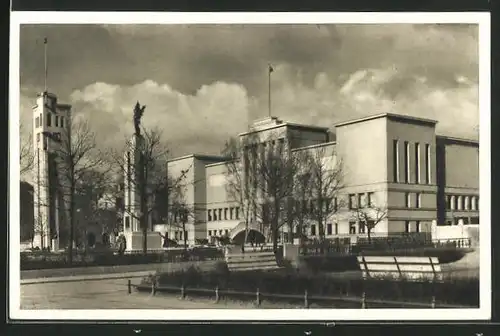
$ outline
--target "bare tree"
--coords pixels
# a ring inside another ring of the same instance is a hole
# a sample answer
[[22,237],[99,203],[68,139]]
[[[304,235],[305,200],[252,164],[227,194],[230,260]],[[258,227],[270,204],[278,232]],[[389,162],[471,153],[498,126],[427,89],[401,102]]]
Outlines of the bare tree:
[[364,204],[358,204],[353,211],[352,214],[353,219],[359,223],[360,227],[364,227],[367,233],[368,243],[371,243],[371,235],[372,231],[378,224],[384,220],[387,216],[388,211],[386,207],[377,206],[373,199],[368,199]]
[[271,136],[269,141],[259,149],[257,145],[251,145],[249,149],[251,157],[250,161],[253,166],[254,174],[250,174],[250,181],[258,192],[256,197],[251,198],[260,204],[260,207],[254,206],[257,210],[257,214],[261,219],[264,224],[268,225],[270,232],[270,236],[272,240],[274,253],[277,254],[278,239],[280,235],[280,230],[286,223],[287,214],[293,197],[293,189],[294,181],[300,166],[297,156],[293,155],[283,139]]
[[[169,156],[169,150],[162,138],[162,132],[157,128],[150,130],[142,128],[142,144],[139,149],[140,160],[135,168],[133,160],[134,153],[137,149],[135,144],[126,140],[126,145],[122,151],[110,150],[107,155],[110,166],[110,170],[115,176],[120,175],[125,176],[124,185],[131,189],[138,190],[140,201],[124,207],[124,213],[130,217],[139,221],[143,234],[143,253],[147,254],[147,243],[148,223],[154,211],[158,210],[158,204],[160,200],[167,200],[165,206],[169,204],[168,199],[175,187],[184,181],[189,170],[183,170],[178,177],[173,178],[168,174],[167,163]],[[160,214],[159,218],[166,218],[167,209]]]
[[20,124],[20,175],[22,176],[30,172],[34,165],[33,143],[32,142],[32,132],[24,133],[24,128],[22,124]]
[[301,163],[297,172],[293,186],[293,202],[288,209],[287,217],[287,221],[291,238],[290,242],[293,243],[293,234],[295,227],[300,239],[304,233],[304,229],[309,218],[309,213],[307,212],[308,204],[311,198],[311,185],[312,175],[307,166],[307,157],[303,157],[305,161],[297,161]]
[[318,232],[321,241],[325,241],[325,225],[339,209],[339,202],[342,200],[338,197],[343,186],[343,179],[342,162],[336,155],[333,150],[329,150],[328,147],[323,146],[312,149],[310,153],[310,159],[305,161],[309,169],[311,176],[310,184],[311,192],[311,202],[309,211],[309,215],[312,221],[318,224]]
[[231,137],[225,144],[222,155],[228,159],[225,164],[226,170],[226,192],[230,199],[238,204],[240,217],[243,221],[245,225],[245,234],[244,241],[241,247],[243,251],[248,238],[249,230],[249,225],[251,221],[254,202],[252,198],[253,192],[250,184],[246,181],[243,167],[248,167],[248,162],[242,162],[249,157],[242,155],[245,144]]

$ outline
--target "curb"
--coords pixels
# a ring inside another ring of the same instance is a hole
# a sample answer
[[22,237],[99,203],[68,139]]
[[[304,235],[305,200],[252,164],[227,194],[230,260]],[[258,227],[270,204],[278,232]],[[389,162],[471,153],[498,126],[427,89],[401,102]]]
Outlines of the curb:
[[93,281],[104,280],[132,278],[141,278],[149,275],[155,273],[150,271],[144,271],[140,272],[136,272],[113,274],[102,274],[79,276],[50,277],[46,278],[26,279],[20,281],[21,286],[22,285],[38,284],[51,283],[70,282]]

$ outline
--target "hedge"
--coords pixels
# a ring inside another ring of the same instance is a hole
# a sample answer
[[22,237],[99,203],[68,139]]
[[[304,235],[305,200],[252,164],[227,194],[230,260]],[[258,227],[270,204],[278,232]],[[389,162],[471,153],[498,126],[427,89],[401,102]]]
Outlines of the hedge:
[[257,287],[262,293],[285,294],[294,294],[301,295],[307,289],[311,296],[337,296],[342,295],[361,296],[363,292],[372,299],[410,301],[430,301],[433,296],[440,302],[459,305],[474,306],[479,306],[479,280],[454,280],[443,283],[426,281],[418,282],[389,279],[378,280],[372,279],[360,280],[334,278],[321,275],[302,274],[280,270],[276,271],[257,271],[229,272],[221,263],[215,271],[203,272],[194,266],[186,270],[167,274],[159,274],[154,277],[147,277],[142,280],[142,285],[149,285],[155,280],[158,286],[184,286],[188,288],[218,288],[222,290],[230,290],[248,292],[255,291]]

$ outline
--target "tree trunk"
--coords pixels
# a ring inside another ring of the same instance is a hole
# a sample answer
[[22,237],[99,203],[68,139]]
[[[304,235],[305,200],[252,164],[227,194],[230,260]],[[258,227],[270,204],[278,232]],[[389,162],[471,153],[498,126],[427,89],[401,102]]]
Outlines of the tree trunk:
[[369,227],[367,227],[367,232],[368,244],[371,244],[371,228]]
[[183,227],[182,225],[183,231],[184,246],[184,250],[187,251],[187,237],[186,224],[184,220],[183,222]]
[[68,258],[68,263],[72,265],[73,259],[73,246],[74,236],[75,224],[74,226],[75,220],[75,199],[74,201],[75,193],[75,187],[73,182],[71,182],[70,193],[70,220],[69,237]]

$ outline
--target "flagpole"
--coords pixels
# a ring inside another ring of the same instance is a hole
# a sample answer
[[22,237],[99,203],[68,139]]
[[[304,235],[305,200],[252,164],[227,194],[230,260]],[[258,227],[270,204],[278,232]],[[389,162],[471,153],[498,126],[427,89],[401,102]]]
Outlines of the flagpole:
[[271,117],[271,73],[273,70],[272,66],[269,63],[268,70],[268,109],[269,117]]
[[44,92],[47,92],[47,72],[48,74],[47,67],[47,41],[48,43],[46,36],[44,39]]

